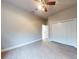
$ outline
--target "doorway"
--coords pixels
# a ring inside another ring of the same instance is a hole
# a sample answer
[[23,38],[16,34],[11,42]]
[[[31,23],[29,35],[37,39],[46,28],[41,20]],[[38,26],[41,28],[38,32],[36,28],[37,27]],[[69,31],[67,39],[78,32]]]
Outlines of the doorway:
[[48,25],[44,25],[43,23],[42,28],[42,40],[45,41],[48,39]]

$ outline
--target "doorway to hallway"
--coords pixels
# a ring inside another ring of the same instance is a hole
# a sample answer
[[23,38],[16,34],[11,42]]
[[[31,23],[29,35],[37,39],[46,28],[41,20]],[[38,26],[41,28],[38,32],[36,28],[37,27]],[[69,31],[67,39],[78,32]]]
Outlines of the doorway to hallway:
[[42,25],[42,40],[45,41],[48,39],[48,25]]

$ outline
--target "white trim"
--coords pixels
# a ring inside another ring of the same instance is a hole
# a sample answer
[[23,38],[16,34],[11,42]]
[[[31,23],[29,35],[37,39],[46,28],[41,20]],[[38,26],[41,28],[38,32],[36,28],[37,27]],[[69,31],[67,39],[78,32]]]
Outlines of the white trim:
[[39,40],[36,40],[26,43],[21,44],[14,46],[7,48],[1,50],[1,52],[4,52],[17,48],[30,44],[41,40],[42,39],[37,39]]
[[57,41],[53,40],[55,41],[49,40],[49,42],[54,42],[59,43],[64,45],[71,46],[77,48],[77,46],[76,45],[72,45],[64,43]]

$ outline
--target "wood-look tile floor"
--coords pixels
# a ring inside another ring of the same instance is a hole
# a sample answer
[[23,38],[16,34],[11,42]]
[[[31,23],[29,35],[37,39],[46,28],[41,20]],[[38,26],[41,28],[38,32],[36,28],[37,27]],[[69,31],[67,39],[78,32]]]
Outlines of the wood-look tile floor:
[[2,53],[2,58],[0,59],[77,59],[77,49],[76,48],[61,44],[54,42],[47,42],[40,41],[33,43],[19,48],[6,52]]

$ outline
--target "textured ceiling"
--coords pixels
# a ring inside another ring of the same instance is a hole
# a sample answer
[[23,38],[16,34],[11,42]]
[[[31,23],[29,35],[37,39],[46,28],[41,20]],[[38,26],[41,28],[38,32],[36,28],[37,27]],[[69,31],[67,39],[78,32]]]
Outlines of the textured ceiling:
[[56,1],[56,5],[54,6],[49,6],[48,11],[47,13],[41,10],[39,10],[37,9],[38,5],[37,7],[38,4],[35,2],[33,1],[35,0],[2,0],[3,2],[7,2],[12,4],[18,7],[27,11],[35,14],[36,15],[46,19],[46,17],[47,19],[49,15],[50,16],[60,11],[70,7],[77,4],[77,1],[75,0],[54,0]]

